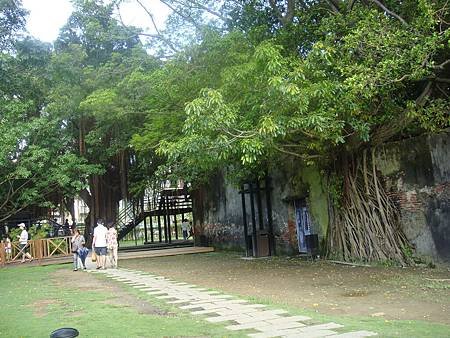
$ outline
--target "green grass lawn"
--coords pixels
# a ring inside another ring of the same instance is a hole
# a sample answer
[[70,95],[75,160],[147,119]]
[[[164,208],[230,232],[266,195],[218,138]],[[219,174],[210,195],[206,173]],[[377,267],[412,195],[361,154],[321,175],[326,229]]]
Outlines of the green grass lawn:
[[[154,314],[145,314],[140,312],[132,306],[125,306],[118,304],[109,304],[110,299],[116,297],[105,286],[105,290],[85,290],[73,286],[66,272],[63,280],[54,281],[59,271],[71,269],[70,265],[43,267],[21,267],[4,269],[0,270],[0,337],[48,337],[53,330],[63,327],[70,327],[77,328],[80,332],[80,337],[158,337],[183,336],[242,337],[243,333],[235,334],[226,330],[220,325],[211,324],[173,307],[165,308],[162,303],[151,305],[156,307],[161,306],[161,310]],[[142,302],[146,299],[138,299],[136,294],[124,286],[122,291]],[[113,282],[100,279],[106,285]],[[88,274],[85,272],[74,272],[74,274]]]

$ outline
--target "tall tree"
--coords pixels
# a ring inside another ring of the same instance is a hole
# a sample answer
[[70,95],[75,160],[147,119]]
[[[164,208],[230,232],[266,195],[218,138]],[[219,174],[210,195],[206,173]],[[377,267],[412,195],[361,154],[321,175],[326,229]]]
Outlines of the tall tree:
[[[244,50],[236,48],[240,62],[222,70],[220,86],[204,89],[199,97],[186,106],[185,136],[176,142],[163,142],[159,151],[169,156],[174,163],[186,163],[183,167],[214,168],[224,162],[245,173],[263,168],[266,163],[276,161],[282,156],[297,157],[305,162],[314,161],[330,172],[330,192],[335,191],[334,212],[328,238],[330,252],[346,259],[392,259],[406,264],[408,244],[399,226],[395,206],[385,193],[370,155],[378,144],[402,135],[443,128],[450,124],[448,97],[449,38],[448,21],[449,11],[444,2],[422,1],[401,2],[353,1],[271,2],[261,7],[264,15],[271,9],[271,39],[261,42],[257,47]],[[325,14],[319,18],[314,14],[318,11]],[[305,39],[297,39],[305,34],[309,36]],[[312,22],[301,21],[309,18]]]
[[75,9],[54,45],[56,50],[52,62],[52,75],[56,80],[52,89],[50,109],[53,115],[65,117],[68,129],[77,147],[77,153],[89,162],[102,168],[102,172],[89,176],[89,189],[81,190],[80,195],[90,208],[90,215],[87,220],[86,235],[90,233],[96,219],[100,217],[110,221],[115,221],[118,203],[121,199],[128,198],[127,174],[128,168],[134,161],[128,145],[134,129],[142,123],[144,112],[136,110],[134,106],[129,105],[134,96],[138,96],[139,89],[135,87],[131,89],[127,87],[140,74],[158,66],[158,62],[147,54],[141,45],[137,34],[138,30],[132,27],[122,27],[112,15],[112,4],[105,4],[101,1],[74,1]]
[[2,136],[0,144],[0,222],[7,220],[18,213],[37,207],[49,207],[65,192],[80,189],[89,173],[93,171],[82,159],[73,156],[66,150],[71,141],[64,136],[64,121],[50,116],[47,110],[47,98],[50,82],[47,72],[51,53],[50,46],[35,40],[23,37],[20,33],[24,25],[25,13],[19,1],[3,1],[1,4],[0,25],[2,33],[0,60],[0,76],[2,80],[0,84],[0,132]]

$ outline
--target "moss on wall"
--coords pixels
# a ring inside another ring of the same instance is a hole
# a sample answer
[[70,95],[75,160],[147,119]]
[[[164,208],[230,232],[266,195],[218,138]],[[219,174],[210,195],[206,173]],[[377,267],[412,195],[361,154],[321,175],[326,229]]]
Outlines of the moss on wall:
[[329,222],[328,207],[328,198],[326,188],[326,179],[316,166],[302,166],[296,168],[295,174],[292,174],[290,180],[289,199],[306,198],[315,229],[322,237],[326,234]]
[[319,234],[323,236],[326,234],[329,222],[328,207],[328,198],[327,193],[324,188],[326,186],[324,177],[320,172],[317,167],[310,167],[303,168],[302,173],[303,181],[309,185],[309,192],[308,203],[310,210],[311,215],[316,226],[318,226],[317,230]]
[[379,148],[377,152],[375,153],[377,169],[380,170],[383,175],[391,175],[396,173],[400,171],[400,156],[401,158],[400,149],[397,147],[391,146],[389,150],[387,147],[383,147]]

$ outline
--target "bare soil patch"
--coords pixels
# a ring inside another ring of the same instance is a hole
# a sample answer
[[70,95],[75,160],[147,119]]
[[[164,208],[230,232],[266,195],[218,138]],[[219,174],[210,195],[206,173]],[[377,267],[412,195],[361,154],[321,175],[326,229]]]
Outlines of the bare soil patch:
[[45,317],[47,314],[47,306],[61,303],[57,300],[53,299],[41,299],[43,300],[36,301],[31,304],[27,305],[32,308],[33,312],[33,316],[39,318]]
[[295,258],[276,258],[249,260],[244,260],[235,254],[216,253],[139,259],[120,262],[121,267],[137,269],[197,285],[247,297],[258,297],[272,302],[332,315],[365,316],[382,317],[386,319],[409,320],[422,320],[439,323],[450,324],[450,284],[444,281],[435,281],[450,278],[450,270],[444,267],[434,269],[420,268],[372,267],[357,267],[338,265],[323,261],[308,262]]
[[70,270],[60,269],[51,275],[53,284],[59,287],[74,289],[78,292],[89,291],[104,291],[111,295],[110,299],[107,300],[106,303],[117,307],[127,307],[135,309],[138,313],[143,314],[166,316],[170,316],[170,313],[154,306],[147,302],[139,299],[111,281],[99,279],[88,273],[80,271],[74,272]]

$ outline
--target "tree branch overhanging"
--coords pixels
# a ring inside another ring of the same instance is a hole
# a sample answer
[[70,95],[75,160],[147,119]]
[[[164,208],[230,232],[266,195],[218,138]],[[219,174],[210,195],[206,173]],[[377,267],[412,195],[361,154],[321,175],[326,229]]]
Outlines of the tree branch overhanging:
[[331,8],[333,12],[337,14],[338,13],[340,13],[340,9],[338,4],[333,0],[326,0],[326,1]]
[[190,22],[192,24],[199,30],[203,27],[202,26],[198,24],[198,22],[189,15],[184,14],[179,11],[166,1],[164,0],[158,0],[165,5],[176,14]]
[[[149,17],[156,32],[159,39],[166,43],[167,45],[172,51],[177,52],[179,51],[172,43],[169,39],[165,38],[158,28],[154,19],[154,17],[152,13],[149,10],[140,0],[136,0],[136,1],[142,9],[146,12]],[[143,35],[145,34],[140,34]]]
[[285,14],[284,15],[277,5],[276,0],[269,0],[270,5],[276,16],[282,25],[284,26],[292,22],[293,18],[294,18],[295,8],[295,0],[288,0]]
[[[201,4],[196,1],[192,0],[189,1],[189,2],[192,7],[192,5],[194,6],[198,9],[199,9],[203,10],[216,17],[224,21],[228,20],[228,18],[217,12]],[[173,1],[182,5],[186,5],[182,2],[177,0],[173,0]]]
[[408,23],[400,16],[394,12],[390,10],[378,0],[370,0],[370,1],[383,10],[383,11],[399,20],[403,25],[408,26]]
[[436,69],[440,69],[440,70],[444,69],[447,64],[450,64],[450,59],[447,59],[447,60],[438,65],[434,65],[432,68]]

